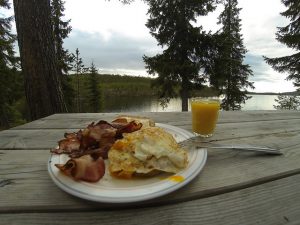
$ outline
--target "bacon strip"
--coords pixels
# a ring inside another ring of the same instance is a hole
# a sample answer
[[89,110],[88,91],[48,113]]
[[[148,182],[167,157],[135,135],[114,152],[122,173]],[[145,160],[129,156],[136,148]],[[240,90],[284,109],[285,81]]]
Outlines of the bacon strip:
[[58,149],[55,149],[55,153],[59,153],[57,154],[63,153],[68,154],[74,151],[76,151],[80,149],[80,141],[76,138],[68,138],[58,141],[59,147]]
[[86,154],[92,154],[99,155],[105,159],[107,158],[107,153],[110,148],[116,140],[122,138],[122,133],[128,133],[133,132],[138,130],[142,127],[141,123],[137,124],[133,121],[129,123],[124,120],[117,120],[110,123],[102,120],[97,123],[93,123],[89,124],[86,128],[77,132],[71,133],[65,133],[64,138],[58,142],[58,148],[50,150],[52,153],[61,154],[68,154],[72,158],[76,158]]
[[107,159],[109,150],[116,140],[122,137],[122,133],[130,133],[141,129],[142,125],[141,123],[138,124],[133,121],[128,123],[127,120],[122,120],[118,119],[110,123],[102,120],[97,123],[90,123],[85,129],[72,133],[65,133],[63,139],[58,142],[58,148],[50,150],[52,153],[61,154],[68,154],[71,159],[64,164],[55,164],[56,167],[65,174],[77,180],[81,180],[91,182],[97,182],[104,176],[105,170],[105,165],[103,159]]
[[65,164],[55,164],[55,166],[61,170],[64,174],[73,178],[76,180],[81,180],[89,182],[96,182],[100,180],[104,175],[105,171],[105,167],[104,160],[100,157],[99,156],[96,160],[90,155],[81,156],[83,157],[68,160]]
[[74,151],[68,155],[72,158],[77,158],[88,154],[93,156],[94,157],[102,157],[103,159],[107,159],[108,157],[108,151],[111,147],[113,145],[107,145],[101,148],[91,149],[84,150]]
[[119,128],[116,133],[116,137],[118,138],[122,138],[122,134],[125,133],[130,133],[141,129],[142,125],[141,123],[137,124],[133,121],[124,126]]

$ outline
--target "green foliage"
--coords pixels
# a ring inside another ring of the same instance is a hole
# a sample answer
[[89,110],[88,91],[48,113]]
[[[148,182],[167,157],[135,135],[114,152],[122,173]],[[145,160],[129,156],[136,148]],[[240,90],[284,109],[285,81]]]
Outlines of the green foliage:
[[56,55],[59,63],[59,67],[63,74],[68,74],[68,73],[72,68],[72,64],[74,60],[74,54],[71,53],[63,47],[64,39],[68,37],[72,29],[73,28],[69,25],[71,20],[67,20],[65,21],[63,20],[64,14],[64,9],[65,11],[64,4],[65,2],[61,0],[51,0],[51,8],[52,22],[54,38]]
[[300,110],[300,96],[282,95],[278,95],[278,98],[274,100],[279,104],[277,105],[273,105],[275,109],[280,110]]
[[218,23],[223,25],[222,27],[214,36],[216,50],[213,54],[211,67],[207,71],[210,76],[210,84],[214,87],[219,90],[219,94],[224,94],[225,96],[221,105],[222,109],[227,110],[241,110],[241,103],[244,103],[250,97],[246,95],[246,88],[254,88],[253,83],[248,81],[248,77],[252,75],[252,71],[249,65],[243,64],[244,57],[247,51],[244,46],[241,33],[241,26],[239,17],[239,13],[241,9],[237,7],[237,0],[223,0],[224,7],[224,11],[220,14]]
[[265,61],[274,69],[281,73],[286,72],[288,73],[287,80],[292,80],[295,87],[300,91],[300,13],[299,15],[300,7],[300,0],[281,0],[283,4],[287,7],[287,10],[281,13],[281,15],[287,17],[290,21],[289,25],[282,27],[278,27],[278,30],[276,34],[276,38],[280,43],[284,44],[288,47],[294,49],[297,53],[287,56],[272,58],[264,57]]
[[73,64],[75,57],[73,53],[71,53],[63,47],[64,39],[67,38],[72,29],[73,28],[69,25],[71,20],[63,21],[64,13],[64,9],[65,11],[64,4],[65,2],[61,0],[51,0],[51,9],[52,23],[54,38],[56,55],[57,57],[59,68],[62,74],[61,75],[62,91],[63,89],[64,98],[68,111],[72,111],[73,106],[74,102],[73,101],[73,97],[76,91],[72,87],[70,78],[67,75],[69,71],[73,68]]
[[[100,107],[97,112],[104,111],[108,112],[106,106],[111,106],[112,99],[126,99],[130,98],[131,99],[137,96],[145,96],[143,97],[157,96],[155,89],[151,89],[151,83],[153,79],[145,77],[138,77],[123,75],[115,75],[101,74],[97,74],[95,77],[98,84],[97,87],[101,94],[100,101],[101,99]],[[80,89],[81,97],[81,112],[94,112],[94,110],[90,100],[91,95],[90,86],[90,73],[78,74],[80,75],[72,74],[74,75],[69,75],[72,81],[73,86],[76,87],[77,85],[77,78],[79,78]]]
[[6,109],[8,113],[7,112],[9,123],[9,127],[12,127],[17,126],[23,124],[27,122],[27,118],[29,117],[28,112],[26,101],[25,97],[21,97],[10,105],[8,105]]
[[[10,127],[14,125],[17,120],[21,120],[22,115],[18,114],[14,106],[19,99],[24,96],[23,81],[22,77],[17,70],[19,66],[19,58],[15,56],[14,47],[14,43],[16,40],[16,36],[11,33],[11,23],[13,19],[12,17],[4,18],[1,17],[0,20],[0,125],[1,129]],[[8,9],[11,8],[7,0],[2,0],[0,3],[0,7]]]
[[[14,46],[14,42],[17,40],[16,35],[15,35],[11,33],[11,22],[13,21],[13,17],[9,17],[5,18],[1,16],[3,16],[1,13],[0,24],[0,58],[0,62],[4,67],[15,68],[18,66],[19,60],[20,59],[15,56]],[[1,0],[0,3],[0,8],[10,9],[10,5],[7,0]]]
[[68,113],[69,112],[74,112],[73,107],[74,109],[74,100],[75,90],[73,86],[72,85],[72,81],[69,75],[65,74],[63,76],[62,74],[61,85],[62,83],[62,88],[64,95],[64,100],[66,104]]
[[24,95],[25,95],[24,90],[24,84],[23,77],[19,71],[13,70],[9,68],[3,68],[0,64],[0,103],[1,101],[0,108],[0,128],[8,128],[26,122],[26,118],[28,118],[28,112],[26,107],[26,103]]
[[88,89],[89,93],[88,94],[88,98],[89,104],[91,108],[91,112],[97,112],[101,111],[103,107],[102,104],[103,101],[100,87],[97,80],[98,72],[93,62],[92,63],[89,69],[88,80]]
[[88,70],[87,69],[84,65],[81,56],[80,58],[80,53],[78,48],[77,47],[75,54],[75,58],[73,68],[73,72],[74,70],[77,78],[76,93],[76,106],[77,112],[81,112],[81,104],[82,106],[81,99],[80,82],[80,77],[79,75],[84,73]]
[[203,51],[203,46],[207,46],[207,36],[201,26],[195,27],[192,22],[196,22],[196,18],[201,15],[205,15],[209,12],[214,10],[213,0],[208,0],[198,1],[194,0],[188,1],[164,1],[146,0],[149,6],[148,14],[149,18],[146,24],[150,31],[150,34],[157,39],[159,45],[164,49],[162,54],[158,54],[152,57],[146,56],[143,57],[148,73],[154,75],[158,75],[154,84],[159,88],[161,100],[166,103],[171,98],[177,96],[176,88],[180,85],[180,89],[179,93],[183,102],[182,109],[185,112],[188,108],[188,98],[190,94],[190,90],[194,83],[199,84],[203,83],[204,79],[202,76],[199,76],[199,71],[206,60],[205,51]]

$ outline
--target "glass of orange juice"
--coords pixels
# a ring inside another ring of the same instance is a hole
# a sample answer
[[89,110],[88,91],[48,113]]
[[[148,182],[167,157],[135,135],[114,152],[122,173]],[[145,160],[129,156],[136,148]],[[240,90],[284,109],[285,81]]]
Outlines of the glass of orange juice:
[[200,98],[195,98],[191,99],[192,122],[192,128],[194,133],[202,137],[208,137],[212,136],[218,119],[218,116],[220,108],[220,100],[217,98],[204,98],[198,97]]

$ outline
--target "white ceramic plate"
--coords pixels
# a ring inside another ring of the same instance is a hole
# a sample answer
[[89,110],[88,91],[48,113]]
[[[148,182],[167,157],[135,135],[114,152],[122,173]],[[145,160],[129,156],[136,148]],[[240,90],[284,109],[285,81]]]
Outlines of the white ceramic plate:
[[[125,203],[142,201],[158,197],[174,191],[189,183],[192,179],[196,177],[205,165],[207,157],[207,153],[206,149],[197,149],[193,150],[188,150],[188,158],[189,162],[187,168],[174,175],[168,177],[166,174],[163,174],[149,178],[138,178],[127,180],[115,178],[109,175],[108,171],[99,182],[92,183],[81,181],[76,181],[60,172],[55,165],[65,163],[69,158],[67,155],[63,154],[62,155],[52,154],[49,159],[48,164],[48,171],[52,179],[57,186],[68,193],[77,197],[97,202],[116,203]],[[177,142],[179,142],[194,136],[194,134],[183,129],[170,125],[157,123],[156,125],[165,129],[165,130],[173,135]]]

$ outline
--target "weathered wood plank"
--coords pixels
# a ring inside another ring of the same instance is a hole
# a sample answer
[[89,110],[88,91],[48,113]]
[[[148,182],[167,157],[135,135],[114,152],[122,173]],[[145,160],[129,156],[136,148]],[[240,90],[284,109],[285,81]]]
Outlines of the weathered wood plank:
[[[259,144],[269,144],[269,142],[265,142],[263,139],[273,135],[281,137],[289,136],[289,133],[300,132],[300,117],[299,119],[279,120],[275,122],[271,121],[242,122],[238,124],[236,123],[228,123],[218,124],[214,136],[209,139],[223,141],[234,139],[238,142],[240,138],[255,137],[255,140],[260,140]],[[7,130],[0,132],[0,149],[49,149],[55,147],[57,144],[58,140],[62,139],[65,132],[71,132],[78,131],[78,129],[31,129],[29,130]],[[187,130],[191,131],[191,124],[175,125]]]
[[[243,152],[237,152],[226,150],[209,150],[207,163],[200,175],[188,185],[173,193],[160,198],[145,202],[118,206],[128,210],[108,210],[117,206],[106,204],[97,204],[73,197],[60,190],[51,180],[47,172],[47,160],[49,156],[49,149],[56,145],[57,141],[62,138],[64,132],[76,131],[93,121],[100,119],[111,120],[118,114],[56,114],[0,133],[0,224],[85,224],[93,222],[101,222],[101,224],[139,224],[143,223],[150,224],[256,224],[300,224],[300,217],[300,111],[244,111],[242,112],[221,112],[215,135],[210,139],[222,143],[246,143],[266,145],[282,148],[283,156],[269,156]],[[156,113],[125,113],[151,117],[157,122],[168,123],[191,131],[190,112]],[[140,207],[153,206],[157,207],[145,208]],[[135,207],[133,211],[127,207]]]
[[[24,129],[78,129],[85,127],[92,122],[96,122],[102,119],[104,120],[111,121],[118,115],[123,115],[125,114],[109,113],[86,113],[84,114],[57,114],[38,120],[13,128],[17,130]],[[223,111],[220,113],[219,124],[226,123],[236,123],[258,121],[275,121],[279,120],[300,119],[300,111],[233,111]],[[136,115],[143,116],[151,118],[157,122],[164,123],[168,123],[176,125],[191,125],[191,112],[170,112],[166,113],[156,112],[158,113],[150,112],[134,112],[126,114],[132,115]]]
[[30,213],[6,214],[1,214],[0,224],[11,224],[15,225],[22,224],[38,225],[67,224],[89,224],[100,223],[104,225],[108,225],[131,224],[135,225],[146,224],[166,224],[181,225],[186,224],[191,225],[196,224],[219,225],[227,224],[236,225],[251,225],[255,224],[272,225],[277,225],[288,224],[293,225],[300,224],[300,175],[294,176],[237,191],[211,197],[186,202],[177,204],[154,207],[119,210],[101,210],[86,212],[66,212],[46,213],[38,213],[34,212]]
[[[161,204],[180,201],[180,202],[232,191],[292,175],[300,173],[300,143],[300,132],[289,133],[289,136],[268,136],[269,143],[276,142],[282,149],[284,156],[269,156],[251,153],[241,152],[236,152],[228,150],[209,150],[207,163],[201,174],[187,186],[176,192],[167,196],[153,201]],[[0,189],[0,212],[7,210],[15,211],[20,209],[33,210],[45,209],[49,210],[58,209],[82,209],[94,207],[86,202],[70,196],[59,189],[54,185],[48,175],[46,166],[48,157],[50,156],[49,151],[45,150],[0,150],[0,171],[2,186]],[[255,142],[257,137],[252,137],[238,140],[241,141]],[[103,203],[102,207],[110,207]],[[31,162],[34,158],[34,163]]]

